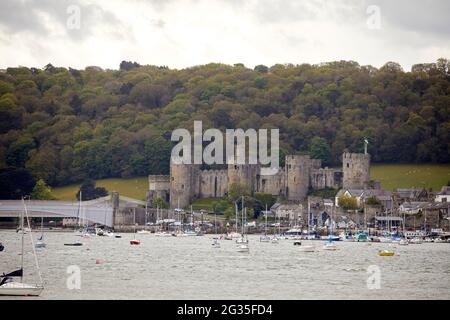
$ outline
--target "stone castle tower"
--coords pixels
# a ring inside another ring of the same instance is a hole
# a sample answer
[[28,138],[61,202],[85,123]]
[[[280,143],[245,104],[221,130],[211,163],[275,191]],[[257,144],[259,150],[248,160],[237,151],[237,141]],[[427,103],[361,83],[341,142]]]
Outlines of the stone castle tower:
[[187,165],[185,164],[175,164],[171,163],[170,168],[170,206],[173,208],[183,208],[187,206],[199,193],[199,188],[200,166],[192,164]]
[[343,189],[364,189],[369,188],[370,180],[370,155],[366,154],[348,153],[347,152],[343,154]]
[[287,200],[294,201],[298,200],[303,199],[307,196],[310,185],[310,177],[311,173],[314,168],[314,164],[315,160],[311,160],[310,155],[291,155],[286,157],[285,166],[285,178],[286,184],[285,195]]

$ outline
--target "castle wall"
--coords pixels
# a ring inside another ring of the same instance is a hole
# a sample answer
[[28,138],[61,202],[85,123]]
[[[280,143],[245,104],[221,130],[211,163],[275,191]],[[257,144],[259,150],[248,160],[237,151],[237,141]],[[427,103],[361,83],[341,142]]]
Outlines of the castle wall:
[[322,168],[318,169],[314,169],[311,173],[310,179],[311,187],[315,190],[319,190],[327,188],[339,189],[342,188],[343,178],[343,174],[341,170],[329,168]]
[[200,187],[199,198],[218,198],[223,197],[227,194],[228,179],[228,175],[227,170],[204,170],[200,172]]
[[370,154],[343,153],[343,188],[350,189],[363,189],[368,188],[370,181]]
[[150,175],[148,179],[149,179],[149,195],[148,197],[150,201],[151,201],[157,198],[161,198],[165,201],[168,202],[170,198],[170,176],[168,175]]
[[285,176],[284,171],[280,170],[277,174],[271,175],[260,175],[258,178],[258,187],[257,191],[274,195],[274,196],[283,195],[285,190]]
[[228,167],[227,174],[228,178],[227,180],[228,184],[228,188],[233,184],[244,185],[248,187],[251,192],[257,191],[258,177],[260,170],[260,165],[231,165],[231,163]]

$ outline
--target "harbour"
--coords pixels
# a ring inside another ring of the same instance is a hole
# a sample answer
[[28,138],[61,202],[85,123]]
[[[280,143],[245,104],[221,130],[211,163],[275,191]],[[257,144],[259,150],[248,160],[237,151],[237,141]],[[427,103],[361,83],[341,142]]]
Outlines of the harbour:
[[[220,235],[210,235],[190,237],[158,237],[153,234],[137,234],[141,244],[135,247],[129,244],[135,235],[129,233],[119,234],[121,238],[96,236],[79,238],[83,245],[79,247],[65,247],[64,243],[73,242],[76,237],[72,232],[54,232],[45,233],[46,248],[36,249],[45,289],[39,297],[26,297],[25,299],[219,299],[275,299],[299,300],[306,299],[450,299],[450,252],[448,243],[426,243],[404,246],[394,243],[354,242],[336,241],[337,251],[323,250],[324,240],[302,241],[302,245],[311,244],[317,248],[314,252],[303,252],[289,240],[282,238],[277,244],[260,241],[257,235],[248,235],[250,251],[244,253],[236,251],[236,241],[219,240],[220,248],[212,248],[213,237],[220,239]],[[5,248],[0,254],[0,271],[15,270],[20,264],[20,234],[12,230],[0,230],[0,237]],[[28,250],[24,255],[24,277],[28,282],[37,281],[32,252]],[[370,285],[374,265],[379,272],[379,288]],[[69,284],[76,274],[67,271],[79,270],[79,289]],[[379,251],[384,249],[394,250],[396,255],[389,257],[379,256]],[[28,235],[25,239],[25,247],[31,246]],[[1,297],[0,299],[23,299],[24,297]]]

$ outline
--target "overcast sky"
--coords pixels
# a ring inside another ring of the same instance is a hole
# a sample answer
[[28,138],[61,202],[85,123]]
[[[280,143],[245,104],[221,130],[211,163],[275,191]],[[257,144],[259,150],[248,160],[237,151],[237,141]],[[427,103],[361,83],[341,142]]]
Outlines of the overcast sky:
[[243,63],[250,68],[258,64],[272,65],[278,63],[315,63],[338,60],[354,60],[363,65],[369,64],[379,67],[388,61],[397,61],[408,71],[414,63],[432,62],[441,57],[450,58],[450,1],[446,0],[242,0],[107,0],[0,0],[0,68],[20,65],[42,67],[51,61],[52,65],[79,68],[94,65],[104,68],[117,69],[121,60],[132,60],[143,64],[166,65],[172,68],[181,68],[213,62],[220,62],[229,64]]

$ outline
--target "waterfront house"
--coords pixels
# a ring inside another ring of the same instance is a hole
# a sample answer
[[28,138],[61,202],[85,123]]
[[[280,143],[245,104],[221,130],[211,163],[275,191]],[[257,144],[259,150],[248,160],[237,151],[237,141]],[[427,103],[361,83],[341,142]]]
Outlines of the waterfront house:
[[437,194],[435,198],[435,202],[442,203],[450,202],[450,186],[445,186],[443,187],[442,187],[441,191]]

